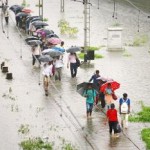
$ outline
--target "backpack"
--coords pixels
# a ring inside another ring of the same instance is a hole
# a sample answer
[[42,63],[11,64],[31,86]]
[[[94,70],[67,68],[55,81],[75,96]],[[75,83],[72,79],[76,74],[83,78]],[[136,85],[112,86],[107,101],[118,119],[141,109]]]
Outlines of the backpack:
[[123,103],[121,105],[121,113],[125,114],[128,113],[128,102],[127,104],[128,100],[128,98],[126,101],[122,99],[123,101]]

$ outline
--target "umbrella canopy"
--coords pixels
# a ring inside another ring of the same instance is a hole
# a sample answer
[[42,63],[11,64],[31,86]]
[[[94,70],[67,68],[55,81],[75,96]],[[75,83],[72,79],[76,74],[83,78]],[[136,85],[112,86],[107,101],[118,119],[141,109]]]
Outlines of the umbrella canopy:
[[39,57],[39,61],[44,62],[48,62],[53,61],[53,58],[48,55],[42,55]]
[[62,47],[54,47],[51,49],[57,50],[55,51],[65,52],[65,49]]
[[69,48],[65,51],[69,53],[74,53],[78,51],[81,51],[81,48],[79,47],[73,46]]
[[31,19],[30,23],[33,23],[35,21],[42,21],[42,18],[38,16],[39,17],[35,17]]
[[20,13],[24,7],[19,5],[12,5],[9,9],[12,10],[16,15],[19,11]]
[[108,81],[102,85],[100,89],[101,92],[104,92],[108,85],[109,82],[111,85],[111,89],[114,91],[120,87],[120,83],[119,83],[115,81]]
[[93,88],[93,89],[97,91],[97,88],[94,83],[84,82],[77,85],[77,91],[82,97],[84,92],[84,91],[88,89],[88,84],[91,84]]
[[50,55],[51,57],[55,57],[59,56],[63,54],[62,52],[51,49],[46,49],[42,51],[42,54]]
[[60,42],[62,41],[58,38],[48,38],[47,40],[50,44],[55,45],[62,43]]
[[37,35],[46,36],[53,33],[53,31],[51,30],[45,29],[41,28],[43,29],[39,29],[36,31]]
[[38,37],[31,36],[31,37],[26,38],[25,41],[27,42],[31,40],[39,40]]
[[20,12],[16,14],[16,17],[26,17],[30,14],[28,14],[24,12]]
[[37,45],[41,45],[43,43],[39,40],[29,40],[27,43],[27,44],[32,46]]
[[23,8],[22,11],[22,12],[27,13],[29,13],[34,12],[32,10],[27,8]]
[[48,24],[44,22],[40,21],[35,21],[31,24],[36,27],[39,26],[48,26]]
[[59,38],[55,33],[54,35],[54,31],[53,33],[46,36],[48,38],[53,38],[51,37]]

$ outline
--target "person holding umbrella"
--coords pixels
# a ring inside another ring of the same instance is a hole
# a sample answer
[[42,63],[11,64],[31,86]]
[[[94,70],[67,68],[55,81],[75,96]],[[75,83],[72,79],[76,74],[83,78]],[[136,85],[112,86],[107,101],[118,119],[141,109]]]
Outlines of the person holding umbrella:
[[67,68],[69,68],[69,62],[70,64],[71,77],[73,78],[76,77],[77,73],[77,66],[76,62],[77,56],[75,52],[74,53],[72,52],[68,55],[68,59]]
[[37,45],[32,46],[32,57],[33,61],[32,59],[32,65],[34,66],[37,59],[39,62],[39,67],[41,63],[39,60],[39,58],[41,54],[41,50],[40,45],[37,44]]
[[87,87],[88,88],[84,90],[83,96],[86,97],[86,108],[87,118],[91,118],[93,106],[96,100],[96,90],[92,87],[92,83],[88,83]]

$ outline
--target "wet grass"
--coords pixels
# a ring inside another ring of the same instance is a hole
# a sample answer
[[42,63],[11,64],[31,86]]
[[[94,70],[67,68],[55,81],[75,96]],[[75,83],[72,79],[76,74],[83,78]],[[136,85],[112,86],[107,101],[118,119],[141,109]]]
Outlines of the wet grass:
[[22,150],[53,150],[53,144],[48,142],[44,142],[40,137],[37,138],[29,139],[21,142],[19,145],[24,149]]
[[133,43],[128,45],[131,46],[138,46],[136,47],[140,46],[144,46],[147,42],[148,44],[149,39],[148,35],[138,35],[140,36],[136,36],[133,40]]
[[29,133],[30,129],[29,130],[29,125],[27,124],[23,125],[22,123],[18,131],[18,132],[22,134],[26,134]]
[[141,104],[142,106],[142,110],[139,112],[133,115],[130,115],[129,117],[129,121],[132,122],[150,122],[150,106],[144,106],[142,102]]
[[147,150],[150,150],[150,128],[146,128],[141,131],[142,136],[142,140],[146,143]]

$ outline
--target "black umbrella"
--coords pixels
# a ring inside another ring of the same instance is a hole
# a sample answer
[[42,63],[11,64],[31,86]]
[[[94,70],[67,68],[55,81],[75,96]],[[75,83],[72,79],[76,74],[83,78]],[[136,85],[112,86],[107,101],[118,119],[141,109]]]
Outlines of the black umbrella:
[[88,85],[91,84],[93,89],[97,91],[98,93],[97,88],[97,86],[93,83],[85,82],[83,82],[77,85],[77,92],[82,96],[83,96],[84,91],[88,89]]
[[53,33],[46,36],[48,38],[56,37],[54,38],[60,38],[55,34]]
[[22,12],[20,12],[16,14],[17,15],[15,16],[20,18],[21,17],[25,17],[29,16],[29,14]]
[[73,46],[69,48],[65,51],[69,53],[74,53],[78,51],[81,51],[81,48],[79,47]]
[[48,55],[42,55],[39,57],[39,61],[44,62],[48,62],[53,61],[53,58]]
[[39,26],[48,26],[48,24],[44,22],[40,21],[36,21],[31,24],[36,27]]
[[34,22],[35,21],[42,21],[42,18],[38,16],[39,17],[34,17],[36,18],[31,19],[30,23]]
[[9,9],[12,10],[16,15],[19,11],[20,13],[24,7],[19,5],[12,5]]
[[27,42],[33,40],[39,40],[38,37],[31,36],[31,37],[26,38],[25,41]]
[[32,46],[37,45],[41,45],[43,43],[39,40],[29,40],[27,43],[27,44]]

